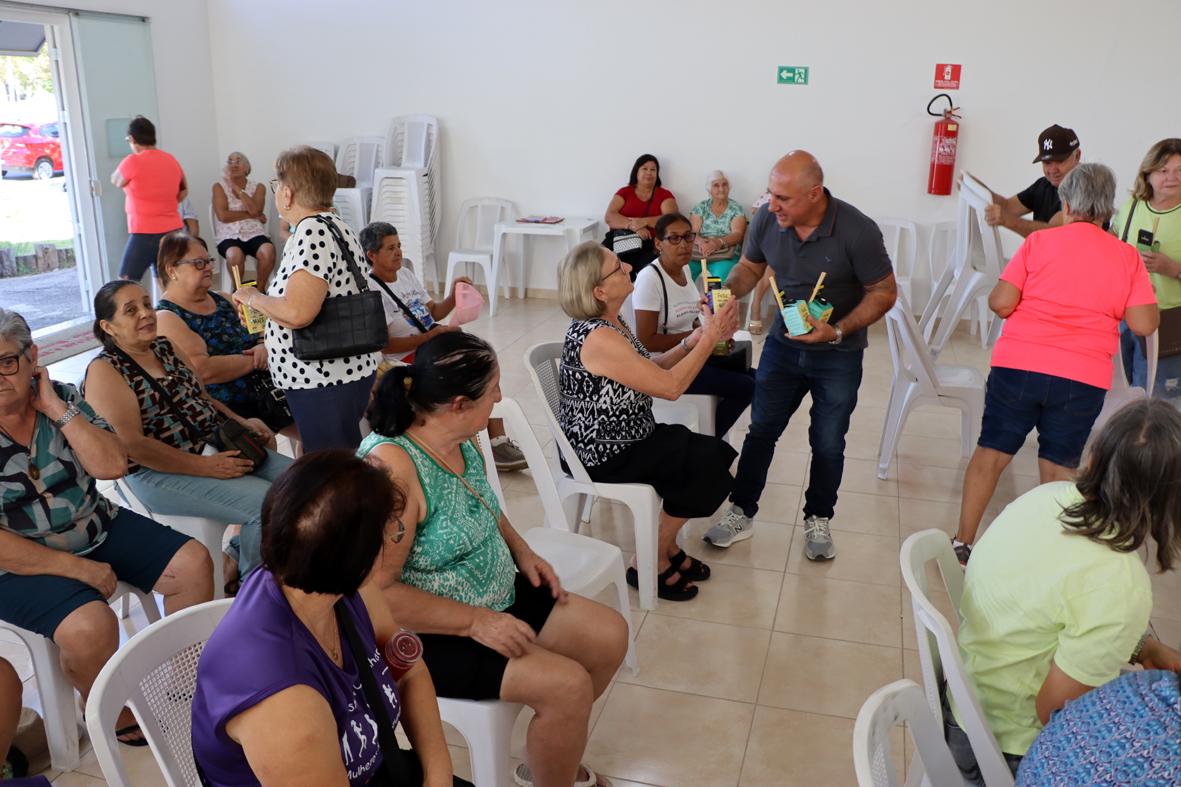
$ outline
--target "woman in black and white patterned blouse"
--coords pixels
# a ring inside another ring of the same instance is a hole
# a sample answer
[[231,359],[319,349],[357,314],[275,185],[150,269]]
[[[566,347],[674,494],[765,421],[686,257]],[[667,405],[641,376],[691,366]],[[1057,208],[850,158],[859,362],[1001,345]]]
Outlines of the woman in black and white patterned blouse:
[[[559,372],[561,395],[559,419],[562,429],[592,480],[607,483],[643,483],[652,486],[662,499],[658,541],[658,596],[668,600],[689,600],[699,592],[694,583],[709,578],[709,567],[684,553],[676,544],[676,534],[690,518],[712,515],[729,494],[733,480],[729,468],[737,454],[731,446],[718,438],[694,433],[682,425],[656,424],[652,414],[652,397],[673,400],[682,395],[704,365],[716,343],[730,338],[736,327],[736,302],[730,302],[715,316],[703,307],[701,326],[670,350],[655,355],[646,351],[620,316],[621,306],[633,289],[629,266],[596,242],[585,242],[570,252],[560,265],[559,290],[562,309],[574,319],[565,337]],[[635,567],[626,572],[630,585],[639,586]]]
[[331,211],[337,179],[334,163],[324,152],[302,145],[280,153],[275,165],[276,177],[272,182],[278,212],[293,228],[277,270],[264,295],[253,287],[242,287],[232,295],[235,301],[261,311],[268,318],[265,339],[271,373],[277,386],[284,391],[299,430],[305,452],[330,448],[353,450],[360,444],[360,424],[374,380],[377,364],[375,353],[306,362],[296,359],[293,349],[293,330],[309,325],[318,315],[326,298],[359,293],[359,289],[327,225],[334,224],[350,249],[364,281],[372,268],[352,229]]

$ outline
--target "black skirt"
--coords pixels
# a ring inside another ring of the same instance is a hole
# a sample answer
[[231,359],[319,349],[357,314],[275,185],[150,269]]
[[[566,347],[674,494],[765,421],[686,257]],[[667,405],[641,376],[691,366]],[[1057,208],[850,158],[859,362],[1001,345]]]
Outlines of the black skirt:
[[652,434],[602,464],[585,468],[592,481],[607,483],[641,483],[651,485],[663,501],[663,509],[669,516],[681,518],[707,517],[713,514],[730,494],[733,482],[730,468],[737,455],[735,449],[722,439],[693,432],[684,425],[657,424]]

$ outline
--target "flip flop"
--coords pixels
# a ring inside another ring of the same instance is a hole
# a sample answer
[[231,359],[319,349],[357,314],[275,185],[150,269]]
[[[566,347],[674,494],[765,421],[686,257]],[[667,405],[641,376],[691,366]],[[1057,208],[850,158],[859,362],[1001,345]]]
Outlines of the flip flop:
[[[135,747],[145,747],[149,745],[146,739],[143,735],[142,731],[137,722],[115,730],[115,736],[119,743]],[[134,740],[122,740],[120,736],[138,735],[142,736]]]

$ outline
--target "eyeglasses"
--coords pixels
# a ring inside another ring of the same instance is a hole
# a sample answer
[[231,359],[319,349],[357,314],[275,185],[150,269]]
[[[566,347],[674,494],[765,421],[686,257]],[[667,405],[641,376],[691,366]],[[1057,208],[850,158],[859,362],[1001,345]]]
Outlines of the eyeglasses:
[[617,273],[621,272],[623,269],[623,265],[622,260],[617,267],[609,273],[603,276],[598,280],[597,284],[601,284],[611,277]]
[[204,258],[181,259],[176,262],[177,265],[190,264],[198,271],[203,271],[212,265],[214,261],[212,257],[202,257]]
[[0,356],[0,376],[12,376],[18,372],[21,358],[27,356],[28,344],[18,352],[19,353]]
[[270,189],[273,193],[277,193],[277,189],[280,184],[280,179],[276,177],[269,180]]
[[672,234],[667,235],[663,240],[665,242],[674,245],[678,245],[684,242],[692,243],[697,238],[697,233],[693,232],[689,232],[682,235]]

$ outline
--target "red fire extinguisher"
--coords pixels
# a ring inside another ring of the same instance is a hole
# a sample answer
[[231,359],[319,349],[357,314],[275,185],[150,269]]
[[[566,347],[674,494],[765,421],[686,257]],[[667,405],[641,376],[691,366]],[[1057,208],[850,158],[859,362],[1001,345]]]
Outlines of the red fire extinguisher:
[[[954,113],[960,108],[954,106],[950,95],[942,93],[935,96],[929,103],[927,109],[929,115],[940,118],[935,124],[933,132],[928,183],[928,193],[934,195],[951,195],[960,123],[960,116]],[[947,99],[948,107],[940,112],[932,111],[932,105],[941,98]]]

